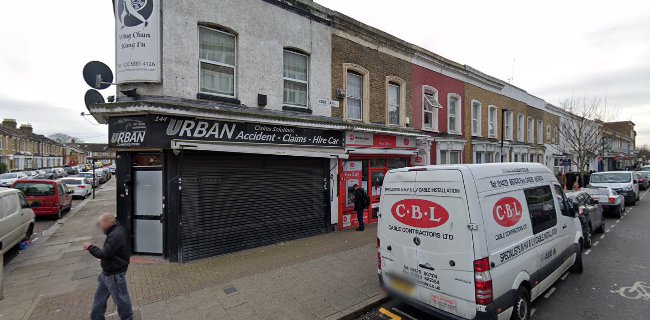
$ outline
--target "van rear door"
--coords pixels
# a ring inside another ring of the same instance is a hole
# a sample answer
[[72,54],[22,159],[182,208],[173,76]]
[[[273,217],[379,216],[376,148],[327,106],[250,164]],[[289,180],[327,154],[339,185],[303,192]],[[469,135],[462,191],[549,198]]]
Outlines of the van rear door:
[[415,199],[415,182],[417,171],[391,171],[384,178],[378,225],[378,237],[381,247],[380,272],[385,286],[390,289],[413,299],[420,299],[417,289],[418,273],[420,271],[417,267],[417,249],[413,240],[414,236],[403,229],[404,225],[398,220],[396,215],[392,214],[392,209],[402,203],[404,199]]
[[422,277],[418,284],[421,301],[436,308],[464,318],[474,318],[476,311],[476,301],[474,281],[474,262],[475,258],[472,233],[469,227],[470,219],[463,175],[458,169],[438,169],[418,172],[416,179],[416,201],[409,203],[403,202],[404,206],[395,208],[396,216],[401,217],[405,228],[415,228],[420,232],[411,236],[421,243],[417,248],[417,262],[414,267],[421,271]]

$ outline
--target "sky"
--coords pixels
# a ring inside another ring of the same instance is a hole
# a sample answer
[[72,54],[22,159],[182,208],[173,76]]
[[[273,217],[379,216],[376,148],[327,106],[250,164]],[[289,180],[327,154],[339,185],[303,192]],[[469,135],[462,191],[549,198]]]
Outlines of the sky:
[[[608,109],[617,110],[618,120],[633,120],[636,124],[638,145],[650,144],[650,0],[595,1],[573,0],[522,1],[508,0],[483,1],[479,0],[404,0],[399,2],[384,0],[316,0],[316,2],[460,63],[469,65],[492,76],[505,80],[553,104],[571,96],[598,96],[606,99]],[[19,123],[31,123],[36,133],[49,134],[63,132],[90,142],[105,142],[107,129],[105,125],[97,125],[93,118],[79,115],[85,110],[83,96],[88,87],[82,79],[81,70],[87,61],[98,60],[114,66],[114,23],[110,0],[34,0],[30,1],[11,1],[0,14],[0,118],[16,118]],[[101,91],[106,96],[114,94],[114,88]]]

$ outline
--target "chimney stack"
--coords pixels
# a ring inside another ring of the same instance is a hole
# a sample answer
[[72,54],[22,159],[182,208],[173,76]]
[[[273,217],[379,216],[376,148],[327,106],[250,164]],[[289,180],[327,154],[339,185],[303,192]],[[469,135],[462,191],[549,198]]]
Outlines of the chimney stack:
[[17,123],[15,119],[5,118],[2,122],[3,125],[8,127],[12,129],[16,129]]
[[33,133],[33,129],[31,125],[31,124],[27,123],[29,124],[21,124],[20,126],[20,130],[26,133],[31,134]]

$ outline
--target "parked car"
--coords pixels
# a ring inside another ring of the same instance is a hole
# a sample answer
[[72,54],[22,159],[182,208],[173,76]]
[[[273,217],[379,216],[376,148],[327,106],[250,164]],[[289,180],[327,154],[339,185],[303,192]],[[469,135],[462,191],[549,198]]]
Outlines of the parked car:
[[74,169],[76,168],[70,167],[65,167],[64,169],[68,176],[75,175],[78,173],[78,170]]
[[22,172],[10,172],[12,173],[8,173],[0,174],[0,187],[10,187],[16,180],[28,178],[26,174]]
[[589,188],[584,188],[580,190],[584,191],[591,195],[591,198],[598,199],[601,206],[605,212],[612,213],[615,217],[620,218],[623,214],[625,210],[625,201],[624,196],[620,195],[610,187],[593,187]]
[[76,197],[84,199],[89,196],[92,192],[92,183],[87,180],[89,179],[82,177],[67,177],[59,180],[66,185],[69,189],[73,191],[73,197]]
[[60,220],[62,213],[70,210],[72,206],[72,197],[73,191],[68,189],[62,182],[50,180],[18,180],[11,187],[22,191],[33,210],[35,215],[40,216],[53,216]]
[[54,169],[50,168],[44,170],[45,172],[44,179],[55,179],[59,178],[57,173]]
[[34,230],[34,213],[30,208],[24,196],[19,190],[13,189],[0,189],[0,254],[16,245],[20,242],[25,240],[29,240]]
[[529,163],[430,166],[394,169],[387,173],[383,182],[378,229],[378,272],[381,285],[388,294],[437,318],[454,319],[530,319],[531,302],[543,294],[569,269],[578,273],[583,271],[582,249],[583,235],[577,213],[578,208],[570,205],[561,186],[553,174],[544,165]]
[[575,191],[577,192],[568,193],[567,198],[578,205],[578,217],[580,220],[582,228],[584,240],[583,244],[585,248],[590,248],[592,244],[592,235],[595,233],[603,233],[605,230],[605,221],[603,213],[603,209],[600,205],[600,199],[594,199],[589,193],[582,191]]
[[637,171],[636,173],[638,178],[637,179],[639,183],[639,186],[640,190],[647,190],[650,186],[650,171]]
[[114,165],[112,165],[108,167],[109,171],[111,174],[115,174],[116,166]]
[[590,178],[590,187],[610,187],[625,197],[625,205],[635,205],[638,200],[640,195],[638,182],[634,175],[634,173],[630,171],[612,171],[610,172],[601,172],[593,173]]
[[94,187],[98,187],[100,185],[100,181],[99,177],[95,174],[94,176],[92,172],[80,172],[75,176],[78,177],[82,177],[88,179]]
[[57,177],[59,178],[66,177],[68,175],[66,171],[62,168],[54,168],[54,169],[57,173]]
[[37,171],[24,171],[23,174],[24,172],[27,176],[27,178],[31,179],[35,179],[38,174]]

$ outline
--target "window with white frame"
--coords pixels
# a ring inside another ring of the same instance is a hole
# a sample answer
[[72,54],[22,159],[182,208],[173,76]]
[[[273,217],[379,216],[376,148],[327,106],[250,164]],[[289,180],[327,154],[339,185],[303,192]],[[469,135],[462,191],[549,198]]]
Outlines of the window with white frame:
[[512,111],[508,111],[504,112],[504,114],[505,119],[502,121],[505,121],[504,126],[505,124],[505,139],[508,140],[513,140],[513,126],[514,120]]
[[235,85],[236,67],[236,36],[222,31],[199,26],[199,42],[200,46],[199,54],[200,92],[210,94],[228,97],[236,97]]
[[527,142],[530,143],[534,143],[534,119],[530,117],[528,117],[527,122]]
[[461,162],[461,152],[457,151],[441,150],[440,153],[440,158],[438,162],[440,164],[460,164]]
[[349,70],[347,77],[347,87],[346,91],[347,95],[347,109],[348,118],[354,120],[362,120],[363,109],[362,111],[364,94],[363,89],[363,76],[355,72],[350,72]]
[[453,133],[461,133],[461,112],[460,97],[455,94],[450,94],[448,97],[448,132]]
[[546,143],[551,143],[551,127],[552,126],[548,125],[546,127]]
[[488,111],[488,137],[492,138],[496,137],[497,133],[497,127],[498,123],[497,114],[497,110],[496,106],[489,106]]
[[471,117],[472,121],[471,124],[472,136],[476,136],[480,137],[481,135],[481,116],[482,106],[480,102],[475,100],[473,100],[471,106]]
[[519,142],[523,142],[524,140],[524,115],[521,113],[518,114],[517,125],[517,139]]
[[434,88],[428,87],[423,87],[423,129],[437,131],[438,129],[438,110],[442,107],[438,101],[438,92]]
[[543,121],[541,120],[537,120],[537,144],[543,144],[543,138],[544,128]]
[[5,148],[5,138],[4,136],[0,136],[0,150],[4,150]]
[[400,85],[395,83],[390,82],[388,85],[388,115],[389,125],[400,126]]
[[283,78],[284,82],[283,101],[284,105],[288,106],[303,107],[308,107],[308,101],[309,65],[309,58],[307,55],[290,50],[285,49],[283,55]]

